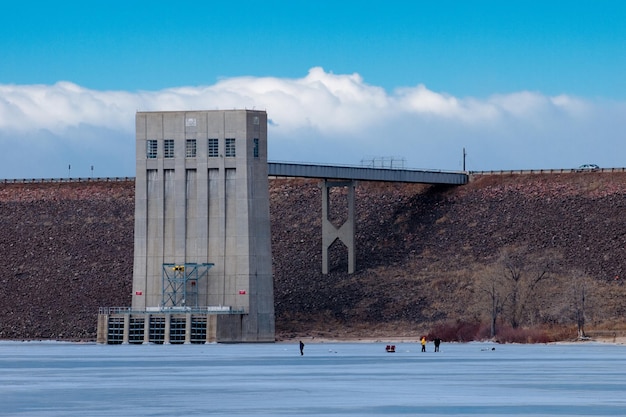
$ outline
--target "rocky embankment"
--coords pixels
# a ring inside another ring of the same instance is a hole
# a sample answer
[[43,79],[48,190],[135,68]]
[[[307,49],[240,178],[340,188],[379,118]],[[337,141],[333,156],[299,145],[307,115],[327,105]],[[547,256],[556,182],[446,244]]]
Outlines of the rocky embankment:
[[99,306],[130,306],[133,256],[134,204],[134,181],[97,182],[60,182],[9,184],[0,184],[0,270],[4,271],[0,279],[0,338],[73,339],[95,339],[96,320]]
[[[301,336],[332,337],[411,336],[445,320],[484,320],[476,282],[491,267],[496,266],[504,250],[523,254],[528,265],[551,258],[550,274],[562,280],[554,280],[551,292],[564,294],[563,279],[577,274],[591,278],[597,291],[590,290],[588,322],[606,323],[622,321],[626,308],[622,278],[626,280],[626,172],[488,175],[474,177],[469,185],[457,187],[361,182],[357,188],[357,272],[347,275],[347,251],[338,243],[331,249],[331,269],[328,275],[321,274],[321,196],[316,180],[270,179],[270,189],[277,337],[282,338]],[[130,304],[133,251],[134,181],[87,181],[83,182],[0,184],[0,250],[2,254],[0,285],[0,338],[94,340],[97,310],[102,306],[126,306]],[[550,324],[569,324],[571,308],[563,298],[557,307],[554,297],[536,305],[536,319]],[[333,188],[331,217],[338,226],[346,218],[345,192]]]

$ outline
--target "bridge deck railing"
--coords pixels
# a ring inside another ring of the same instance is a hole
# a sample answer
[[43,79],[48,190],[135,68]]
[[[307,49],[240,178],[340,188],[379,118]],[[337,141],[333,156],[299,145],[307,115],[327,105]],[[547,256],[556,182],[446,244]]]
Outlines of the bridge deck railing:
[[594,170],[590,170],[571,168],[566,169],[541,169],[519,170],[502,170],[480,171],[468,171],[468,175],[498,175],[521,174],[549,174],[572,173],[603,173],[622,172],[626,172],[626,168],[599,168]]
[[[373,169],[384,169],[394,171],[422,171],[436,173],[459,174],[465,174],[474,176],[481,175],[499,175],[522,174],[550,174],[573,173],[584,173],[588,172],[601,173],[605,173],[626,172],[626,167],[618,168],[601,168],[594,170],[583,170],[574,168],[560,169],[531,169],[509,170],[462,171],[429,170],[408,168],[373,168],[365,166],[354,165],[354,166],[347,165],[346,167]],[[80,177],[62,178],[28,178],[0,179],[0,183],[6,184],[41,183],[62,183],[85,182],[118,182],[135,181],[135,177]]]
[[0,183],[8,184],[15,183],[61,183],[84,182],[118,182],[135,181],[135,177],[100,177],[96,178],[90,177],[73,177],[71,178],[34,178],[26,179],[28,178],[16,179],[0,179]]

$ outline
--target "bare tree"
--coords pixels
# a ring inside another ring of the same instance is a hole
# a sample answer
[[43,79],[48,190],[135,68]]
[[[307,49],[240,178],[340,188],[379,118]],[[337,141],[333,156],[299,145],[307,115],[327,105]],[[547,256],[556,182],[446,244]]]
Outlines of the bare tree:
[[480,272],[477,286],[480,298],[485,301],[479,304],[485,306],[488,313],[490,324],[490,338],[496,337],[497,332],[497,322],[503,310],[509,294],[508,288],[504,285],[501,274],[498,268],[492,266]]
[[558,265],[558,256],[549,252],[538,256],[529,252],[524,248],[507,248],[502,250],[498,262],[500,268],[502,272],[502,279],[506,282],[505,286],[508,290],[506,310],[509,322],[513,328],[518,328],[528,320],[530,314],[529,310],[536,298],[537,291],[543,283],[549,279],[556,270]]
[[514,248],[510,247],[502,250],[494,263],[475,273],[478,299],[477,307],[481,309],[483,314],[487,313],[490,324],[490,335],[494,338],[497,334],[497,325],[499,320],[506,319],[514,329],[530,322],[541,309],[539,302],[545,299],[547,291],[541,291],[544,283],[548,282],[558,265],[558,256],[552,253],[547,253],[539,255],[530,253],[524,248]]
[[570,310],[572,314],[572,318],[575,322],[577,327],[577,332],[578,338],[582,338],[586,337],[585,332],[585,327],[587,315],[587,309],[590,307],[589,302],[589,298],[593,287],[591,279],[582,272],[578,270],[574,270],[569,280],[569,289],[564,292],[569,299]]

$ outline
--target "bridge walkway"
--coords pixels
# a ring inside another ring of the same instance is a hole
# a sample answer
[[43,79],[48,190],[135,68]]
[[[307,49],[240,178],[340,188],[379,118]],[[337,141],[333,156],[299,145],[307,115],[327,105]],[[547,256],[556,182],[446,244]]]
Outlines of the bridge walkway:
[[[376,181],[433,184],[464,185],[470,180],[466,172],[454,172],[418,170],[327,165],[268,162],[268,175],[275,177],[291,177],[314,178],[322,179],[320,186],[322,193],[322,274],[329,274],[329,249],[334,242],[338,240],[344,244],[348,251],[348,274],[354,273],[356,268],[356,253],[355,232],[356,228],[355,203],[355,189],[357,181]],[[338,227],[329,220],[330,206],[330,192],[333,187],[342,187],[347,188],[348,215],[346,221]]]
[[398,182],[413,183],[438,184],[463,185],[467,184],[470,176],[465,172],[461,172],[430,170],[406,169],[377,168],[358,166],[348,166],[275,162],[268,162],[268,175],[278,177],[297,177],[355,181],[359,180],[366,181]]

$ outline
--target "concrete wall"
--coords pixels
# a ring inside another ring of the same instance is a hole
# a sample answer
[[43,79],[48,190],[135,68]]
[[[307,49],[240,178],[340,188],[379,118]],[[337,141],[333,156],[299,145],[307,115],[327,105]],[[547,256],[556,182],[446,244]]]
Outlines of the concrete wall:
[[[207,277],[197,282],[198,306],[231,306],[245,311],[243,318],[218,320],[217,334],[228,335],[229,341],[274,341],[274,314],[269,205],[269,188],[267,170],[267,116],[264,111],[232,110],[219,111],[137,112],[136,117],[136,152],[137,158],[135,224],[135,248],[132,309],[137,310],[161,306],[163,291],[163,263],[213,263]],[[157,141],[157,158],[147,158],[147,143],[150,139]],[[174,139],[174,156],[165,159],[164,144],[167,139]],[[186,140],[196,139],[196,157],[186,155]],[[225,139],[235,139],[235,156],[228,156]],[[214,157],[209,153],[209,139],[218,139],[218,152]]]

